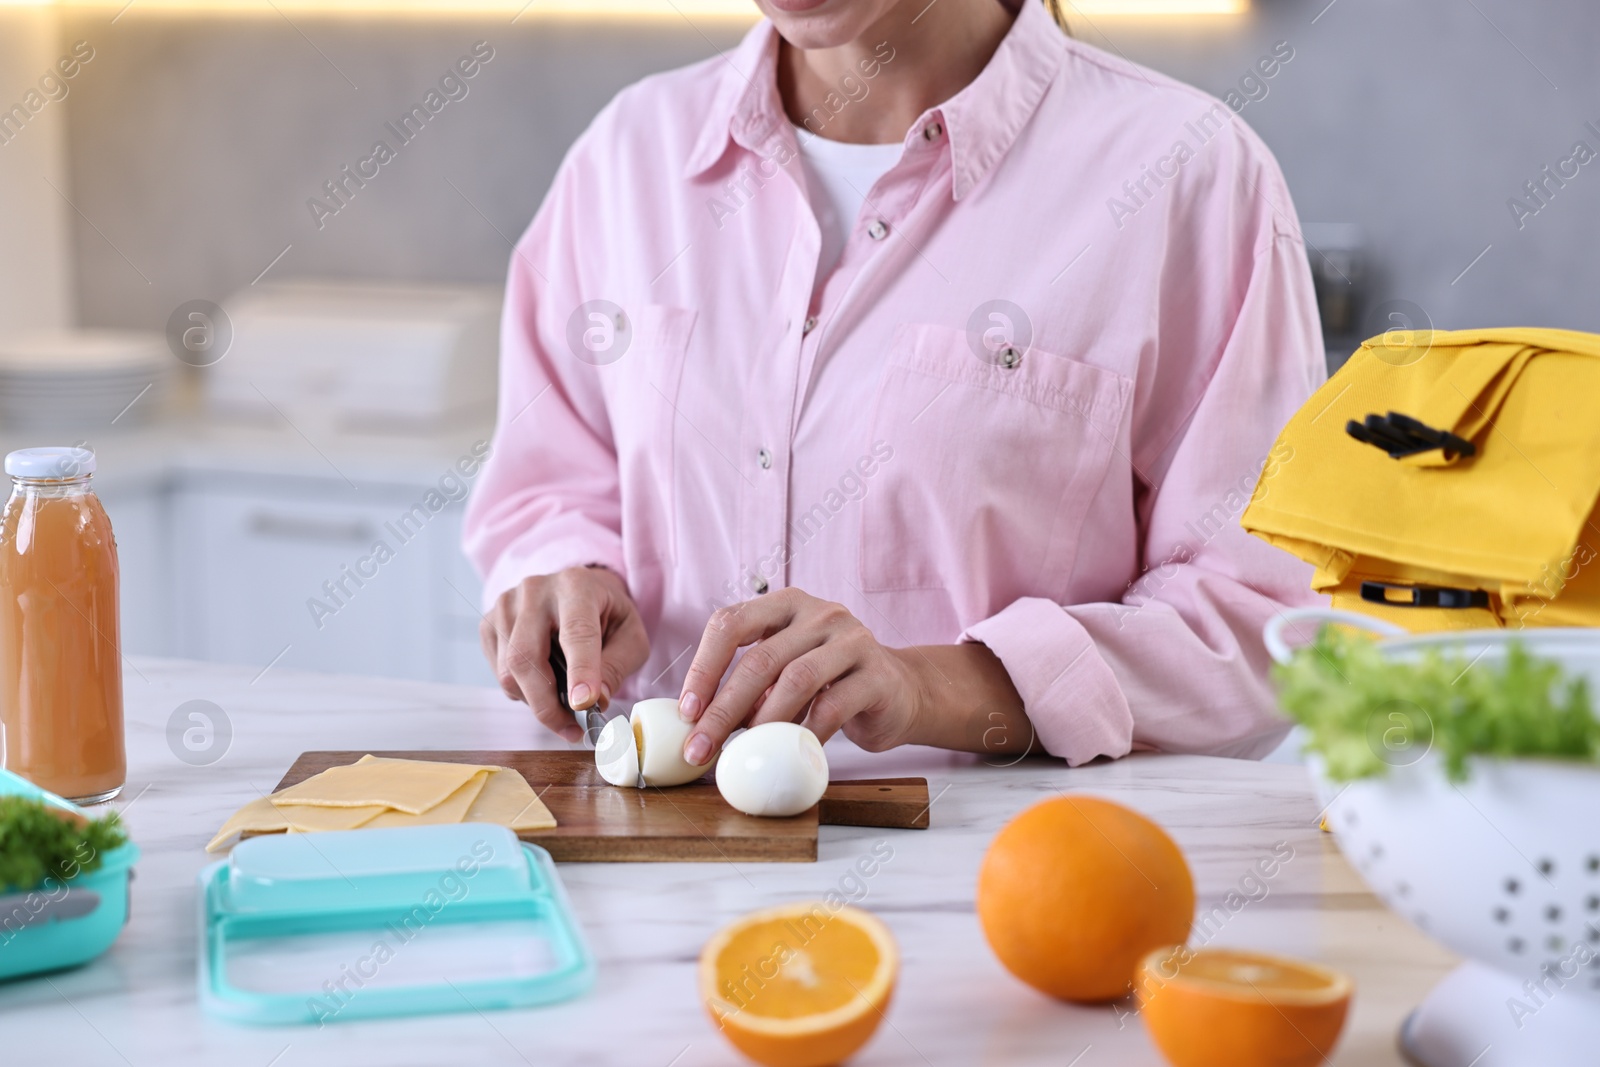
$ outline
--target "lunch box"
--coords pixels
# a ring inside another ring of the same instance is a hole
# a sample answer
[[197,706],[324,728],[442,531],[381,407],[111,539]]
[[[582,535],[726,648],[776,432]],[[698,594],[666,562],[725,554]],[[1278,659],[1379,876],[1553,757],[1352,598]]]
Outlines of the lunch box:
[[[62,881],[50,877],[32,889],[0,891],[0,980],[81,965],[102,954],[116,940],[127,920],[129,909],[129,885],[139,849],[130,841],[104,855],[97,870]],[[10,772],[0,769],[0,795],[22,795],[88,817],[94,815]]]
[[543,1005],[576,996],[593,986],[595,966],[548,853],[498,825],[470,823],[252,837],[237,845],[227,859],[209,865],[199,874],[199,996],[207,1012],[251,1023],[326,1023],[343,1019]]

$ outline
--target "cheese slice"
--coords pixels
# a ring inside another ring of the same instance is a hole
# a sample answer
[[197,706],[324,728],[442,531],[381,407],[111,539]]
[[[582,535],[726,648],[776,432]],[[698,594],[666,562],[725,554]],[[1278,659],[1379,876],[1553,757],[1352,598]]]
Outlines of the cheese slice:
[[354,829],[370,823],[373,819],[391,810],[386,805],[373,805],[353,807],[329,807],[306,804],[283,803],[274,799],[274,805],[287,822],[291,831],[306,832],[316,832],[346,830]]
[[378,828],[461,823],[471,806],[480,794],[490,773],[488,769],[479,769],[467,783],[463,785],[443,801],[425,812],[417,814],[391,809],[386,811],[364,824],[364,828]]
[[275,794],[275,802],[324,807],[370,807],[391,808],[412,814],[421,814],[443,802],[480,772],[490,769],[475,765],[372,757],[368,755],[355,764],[331,768]]
[[355,764],[331,769],[273,795],[252,801],[230,817],[206,848],[215,853],[236,833],[317,832],[367,828],[481,822],[495,823],[522,832],[555,828],[557,821],[519,772],[506,768],[365,756]]
[[463,818],[462,822],[485,822],[498,824],[520,832],[555,828],[557,821],[520,773],[509,768],[494,768],[490,772],[483,789]]
[[264,833],[283,832],[289,828],[289,823],[267,796],[250,802],[230,817],[206,847],[207,852],[217,852],[233,835],[244,832],[259,832]]

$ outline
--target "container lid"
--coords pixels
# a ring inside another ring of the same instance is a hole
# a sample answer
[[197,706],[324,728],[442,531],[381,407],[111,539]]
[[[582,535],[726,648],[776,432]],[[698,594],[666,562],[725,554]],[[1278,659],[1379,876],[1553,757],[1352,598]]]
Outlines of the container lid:
[[96,455],[88,448],[65,446],[51,446],[21,449],[8,453],[5,460],[5,473],[14,477],[52,479],[70,479],[92,474],[96,471]]
[[229,859],[208,866],[199,876],[203,941],[199,957],[201,1004],[212,1014],[253,1023],[323,1023],[337,1019],[527,1006],[566,1000],[591,988],[596,969],[548,853],[498,825],[473,823],[254,837],[238,845]]
[[484,822],[307,834],[268,834],[242,841],[230,854],[218,904],[234,914],[289,915],[381,907],[407,908],[438,888],[441,879],[453,873],[456,881],[470,868],[473,896],[480,900],[507,900],[539,892],[515,833],[504,827]]

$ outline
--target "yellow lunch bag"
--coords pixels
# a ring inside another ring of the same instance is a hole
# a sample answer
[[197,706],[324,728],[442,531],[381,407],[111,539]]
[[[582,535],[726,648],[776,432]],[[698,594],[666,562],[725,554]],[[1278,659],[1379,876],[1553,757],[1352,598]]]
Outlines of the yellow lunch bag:
[[1507,627],[1600,625],[1600,335],[1552,329],[1507,328],[1457,331],[1393,331],[1368,340],[1289,421],[1240,521],[1246,530],[1314,565],[1313,589],[1330,594],[1333,606],[1377,616],[1413,631]]

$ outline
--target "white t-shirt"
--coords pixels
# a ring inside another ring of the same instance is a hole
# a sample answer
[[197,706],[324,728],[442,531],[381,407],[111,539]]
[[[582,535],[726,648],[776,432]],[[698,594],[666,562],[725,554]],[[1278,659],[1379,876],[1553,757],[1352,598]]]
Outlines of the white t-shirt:
[[853,144],[825,139],[797,125],[796,132],[810,200],[821,230],[821,245],[817,277],[822,279],[835,267],[870,190],[880,177],[898,161],[903,149],[903,144]]

